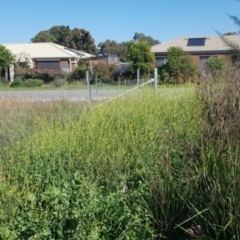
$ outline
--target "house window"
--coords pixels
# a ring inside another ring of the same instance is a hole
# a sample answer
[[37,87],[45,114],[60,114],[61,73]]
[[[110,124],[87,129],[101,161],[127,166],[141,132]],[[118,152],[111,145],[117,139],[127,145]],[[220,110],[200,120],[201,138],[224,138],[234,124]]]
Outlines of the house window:
[[167,61],[168,61],[166,57],[159,57],[161,58],[156,58],[156,64],[157,68],[159,66],[161,66],[167,63]]
[[37,69],[52,70],[60,70],[60,62],[58,61],[37,61],[36,67]]
[[187,46],[205,46],[205,42],[206,38],[189,38],[187,44]]

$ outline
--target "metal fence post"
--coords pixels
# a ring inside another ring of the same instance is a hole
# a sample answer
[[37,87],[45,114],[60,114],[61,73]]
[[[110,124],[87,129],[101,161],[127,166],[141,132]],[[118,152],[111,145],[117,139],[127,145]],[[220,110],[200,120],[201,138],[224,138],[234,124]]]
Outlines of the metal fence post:
[[137,69],[137,85],[138,89],[140,85],[140,71],[141,70]]
[[86,78],[88,87],[89,95],[90,108],[91,110],[92,103],[91,90],[90,86],[89,71],[86,71]]
[[157,90],[158,86],[158,69],[156,68],[154,68],[154,89]]
[[97,75],[95,75],[95,79],[96,89],[96,96],[98,92],[98,80]]

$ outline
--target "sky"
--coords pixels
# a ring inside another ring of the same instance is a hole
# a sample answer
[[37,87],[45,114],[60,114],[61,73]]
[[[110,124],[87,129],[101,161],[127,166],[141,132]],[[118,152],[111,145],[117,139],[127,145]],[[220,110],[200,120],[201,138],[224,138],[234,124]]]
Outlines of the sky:
[[27,43],[39,32],[43,30],[47,30],[54,26],[61,25],[69,26],[72,29],[76,27],[89,31],[95,41],[96,45],[108,39],[113,40],[119,43],[131,40],[136,32],[144,34],[162,42],[169,41],[180,37],[209,36],[216,35],[216,30],[222,33],[231,32],[237,32],[240,30],[230,19],[228,15],[235,15],[240,17],[240,1],[236,0],[75,0],[71,1],[57,0],[0,0],[0,44],[7,43]]

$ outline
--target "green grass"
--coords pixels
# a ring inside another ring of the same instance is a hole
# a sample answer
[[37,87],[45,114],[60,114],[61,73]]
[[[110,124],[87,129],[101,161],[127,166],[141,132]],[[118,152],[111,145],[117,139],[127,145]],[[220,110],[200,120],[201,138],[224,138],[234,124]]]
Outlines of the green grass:
[[[158,91],[147,89],[140,90],[137,94],[115,100],[91,111],[85,106],[66,102],[38,104],[11,102],[5,101],[0,108],[2,138],[6,143],[0,145],[0,183],[0,239],[161,239],[186,239],[191,229],[196,237],[204,234],[204,239],[239,239],[239,219],[238,206],[240,200],[237,187],[240,179],[238,172],[232,164],[237,156],[231,152],[220,160],[216,149],[212,145],[205,146],[204,130],[207,123],[203,113],[204,105],[196,95],[193,86],[177,88],[160,87]],[[201,229],[200,234],[196,233],[195,229]]]
[[[0,85],[0,91],[19,91],[46,90],[80,90],[87,89],[87,86],[85,82],[78,82],[74,83],[71,83],[67,84],[57,87],[53,84],[44,84],[43,86],[39,87],[18,87],[12,88],[8,85],[4,84]],[[97,87],[97,89],[130,89],[134,87],[136,87],[136,85],[115,85],[104,83],[99,83],[96,85],[97,84],[92,84],[91,87],[94,91]]]

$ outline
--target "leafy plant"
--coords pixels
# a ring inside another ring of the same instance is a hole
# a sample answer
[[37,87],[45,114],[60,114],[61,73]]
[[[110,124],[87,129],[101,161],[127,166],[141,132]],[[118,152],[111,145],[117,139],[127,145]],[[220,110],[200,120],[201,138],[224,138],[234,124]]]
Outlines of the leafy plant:
[[13,81],[10,86],[13,87],[39,87],[43,85],[43,80],[39,79],[29,79],[25,80],[19,79],[17,79]]
[[196,72],[196,68],[192,61],[191,57],[186,54],[185,53],[182,48],[178,47],[170,47],[168,50],[167,61],[168,59],[167,63],[160,67],[159,68],[160,77],[160,81],[170,83],[183,83],[188,81],[192,81],[194,79]]
[[40,79],[44,81],[44,83],[46,83],[53,82],[55,78],[65,78],[70,74],[61,71],[53,70],[47,70],[33,69],[29,69],[24,76],[24,79]]
[[86,72],[88,69],[88,64],[86,60],[84,61],[80,61],[78,66],[69,77],[68,80],[70,82],[74,80],[85,80],[86,78]]
[[24,81],[24,86],[27,87],[41,87],[43,84],[43,80],[39,79],[28,79]]
[[140,41],[138,42],[130,42],[128,46],[127,56],[128,60],[132,62],[131,67],[133,72],[136,72],[138,68],[144,76],[150,73],[154,67],[155,59],[154,55],[151,51],[151,45],[146,41]]
[[104,82],[104,83],[113,81],[114,74],[116,70],[116,66],[111,64],[108,64],[100,63],[93,66],[93,74],[98,76],[98,80]]
[[9,67],[9,65],[13,63],[15,59],[14,58],[14,57],[10,51],[5,47],[1,45],[0,46],[0,72],[1,74],[2,70],[8,67]]
[[215,57],[211,57],[210,59],[204,62],[204,68],[207,74],[208,75],[214,78],[218,78],[223,76],[224,72],[226,69],[226,60],[224,59],[218,59]]
[[11,84],[10,87],[24,87],[24,84],[23,80],[19,79],[15,79]]

